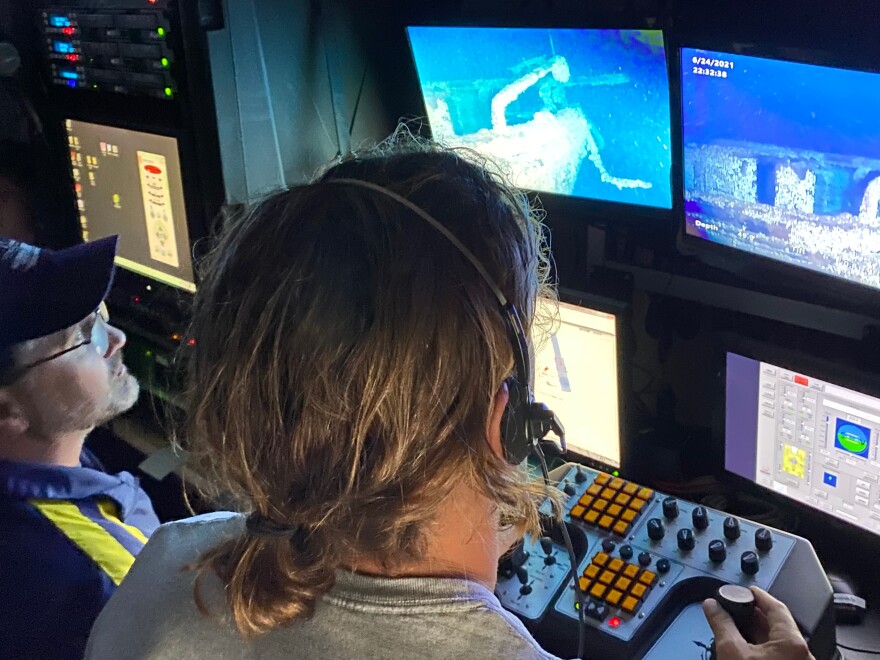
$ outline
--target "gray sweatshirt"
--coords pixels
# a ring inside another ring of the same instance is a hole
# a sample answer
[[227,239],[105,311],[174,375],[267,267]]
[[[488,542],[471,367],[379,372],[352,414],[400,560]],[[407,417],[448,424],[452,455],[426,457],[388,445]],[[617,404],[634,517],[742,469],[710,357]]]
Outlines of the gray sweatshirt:
[[85,657],[90,660],[224,660],[298,658],[313,660],[375,659],[422,660],[454,658],[527,660],[555,658],[542,650],[517,618],[504,610],[493,593],[480,584],[462,579],[416,578],[393,579],[370,577],[339,570],[335,587],[318,602],[314,618],[274,630],[251,641],[243,640],[232,624],[222,596],[223,586],[213,575],[203,581],[202,594],[215,616],[205,616],[197,610],[193,596],[193,572],[183,568],[221,541],[243,533],[243,516],[220,512],[160,526],[141,552],[132,568],[95,623]]

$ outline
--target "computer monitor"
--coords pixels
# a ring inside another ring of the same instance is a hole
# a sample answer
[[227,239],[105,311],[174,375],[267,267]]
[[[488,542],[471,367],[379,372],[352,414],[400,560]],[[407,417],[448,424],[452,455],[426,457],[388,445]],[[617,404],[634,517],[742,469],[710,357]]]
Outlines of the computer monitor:
[[196,289],[192,263],[177,140],[171,137],[68,119],[65,123],[68,139],[69,154],[83,238],[89,240],[117,234],[120,238],[116,261],[119,266],[157,281],[191,292]]
[[802,504],[807,505],[880,535],[880,458],[877,453],[880,440],[880,399],[801,372],[729,352],[727,356],[725,465],[727,470]]
[[447,27],[408,27],[408,33],[433,138],[450,146],[469,147],[495,161],[516,186],[537,191],[667,209],[671,207],[671,165],[669,93],[663,34],[660,30],[603,30]]
[[876,110],[880,105],[880,78],[878,74],[755,57],[686,48],[681,51],[684,166],[685,228],[689,235],[871,287],[880,287],[880,132],[876,128]]
[[[535,353],[534,399],[545,404],[556,413],[566,430],[566,441],[570,451],[606,466],[619,469],[621,462],[621,439],[618,349],[618,317],[614,314],[578,305],[546,300],[541,298],[536,315],[539,319],[553,318],[558,304],[558,320],[549,328],[539,322],[532,333]],[[554,331],[548,337],[547,329]]]

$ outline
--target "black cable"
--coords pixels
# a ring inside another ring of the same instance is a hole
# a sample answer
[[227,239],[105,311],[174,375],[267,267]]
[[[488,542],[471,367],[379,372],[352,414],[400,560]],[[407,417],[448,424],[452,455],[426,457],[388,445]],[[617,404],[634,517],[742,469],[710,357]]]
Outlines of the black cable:
[[835,644],[840,648],[860,653],[871,655],[880,655],[880,649],[875,650],[863,649],[849,646],[839,643]]
[[[563,519],[561,521],[561,531],[569,556],[571,568],[570,570],[574,585],[575,596],[577,601],[579,625],[577,658],[583,658],[585,649],[585,641],[586,627],[584,595],[580,587],[577,569],[578,564],[569,532]],[[543,451],[538,442],[533,448],[539,459],[542,473],[546,488],[551,488],[549,472]],[[556,503],[551,499],[552,504],[555,508]]]

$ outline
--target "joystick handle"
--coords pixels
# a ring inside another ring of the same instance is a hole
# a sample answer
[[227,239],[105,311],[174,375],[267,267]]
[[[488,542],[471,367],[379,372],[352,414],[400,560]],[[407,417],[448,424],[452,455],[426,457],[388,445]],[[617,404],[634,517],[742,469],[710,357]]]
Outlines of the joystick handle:
[[716,599],[720,606],[730,615],[740,632],[747,637],[754,617],[755,605],[754,595],[750,589],[734,584],[725,584],[720,587],[716,594]]

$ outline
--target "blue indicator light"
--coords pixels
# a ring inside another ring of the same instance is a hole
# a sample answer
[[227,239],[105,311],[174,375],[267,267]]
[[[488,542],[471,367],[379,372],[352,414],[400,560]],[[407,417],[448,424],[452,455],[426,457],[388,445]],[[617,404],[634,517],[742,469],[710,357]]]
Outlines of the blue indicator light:
[[52,27],[70,27],[71,23],[70,19],[66,16],[58,15],[50,15],[48,18],[49,25]]
[[67,54],[74,53],[74,47],[70,42],[55,40],[53,42],[53,50],[58,53]]
[[73,81],[77,80],[79,76],[77,72],[73,71],[64,70],[60,72],[60,77]]
[[68,86],[74,88],[77,86],[77,82],[74,80],[68,80],[67,83]]

